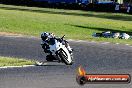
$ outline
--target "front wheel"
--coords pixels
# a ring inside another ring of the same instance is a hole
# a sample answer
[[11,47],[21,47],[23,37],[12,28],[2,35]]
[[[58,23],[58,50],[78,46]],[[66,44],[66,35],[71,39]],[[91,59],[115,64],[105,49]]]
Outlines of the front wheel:
[[[64,50],[61,50],[58,52],[58,57],[61,58],[61,59],[66,65],[72,65],[73,64],[73,61],[72,60],[71,61],[68,61],[68,56],[67,53]],[[72,58],[71,59],[72,59]]]

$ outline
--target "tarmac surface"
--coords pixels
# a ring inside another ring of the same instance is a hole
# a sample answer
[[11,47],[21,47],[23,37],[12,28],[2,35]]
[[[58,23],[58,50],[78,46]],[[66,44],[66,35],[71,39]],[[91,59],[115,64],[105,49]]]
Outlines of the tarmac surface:
[[[73,49],[75,63],[74,64],[70,66],[66,66],[65,64],[59,63],[52,63],[46,62],[46,65],[40,66],[31,67],[19,68],[12,68],[0,69],[0,88],[132,88],[132,84],[131,83],[127,84],[87,84],[83,86],[78,85],[76,81],[76,77],[77,69],[80,65],[85,69],[88,74],[111,74],[109,73],[118,74],[128,74],[132,75],[132,47],[124,45],[116,44],[98,43],[94,42],[78,41],[69,41],[70,44]],[[43,50],[40,45],[41,40],[37,38],[33,38],[19,37],[0,36],[0,56],[4,56],[17,57],[24,58],[32,60],[41,61],[45,61],[45,53],[43,53]]]

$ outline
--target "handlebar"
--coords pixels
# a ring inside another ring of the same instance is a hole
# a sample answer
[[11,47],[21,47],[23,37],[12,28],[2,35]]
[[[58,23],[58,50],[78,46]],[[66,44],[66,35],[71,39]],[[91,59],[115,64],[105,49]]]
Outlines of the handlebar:
[[62,41],[65,36],[64,34],[61,39],[62,39]]

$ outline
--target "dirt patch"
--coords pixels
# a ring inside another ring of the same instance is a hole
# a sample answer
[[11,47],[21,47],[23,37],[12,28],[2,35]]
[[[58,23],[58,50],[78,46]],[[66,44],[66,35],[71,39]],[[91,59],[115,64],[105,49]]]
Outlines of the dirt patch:
[[0,32],[0,36],[23,36],[20,34],[14,33],[4,32]]

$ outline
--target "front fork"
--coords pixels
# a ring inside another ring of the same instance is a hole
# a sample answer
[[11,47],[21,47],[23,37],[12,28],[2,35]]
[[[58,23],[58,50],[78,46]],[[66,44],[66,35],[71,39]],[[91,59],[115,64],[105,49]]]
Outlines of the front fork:
[[54,54],[56,54],[56,57],[54,57],[58,60],[59,64],[61,62],[61,58],[59,56],[59,52],[61,51],[58,51]]

